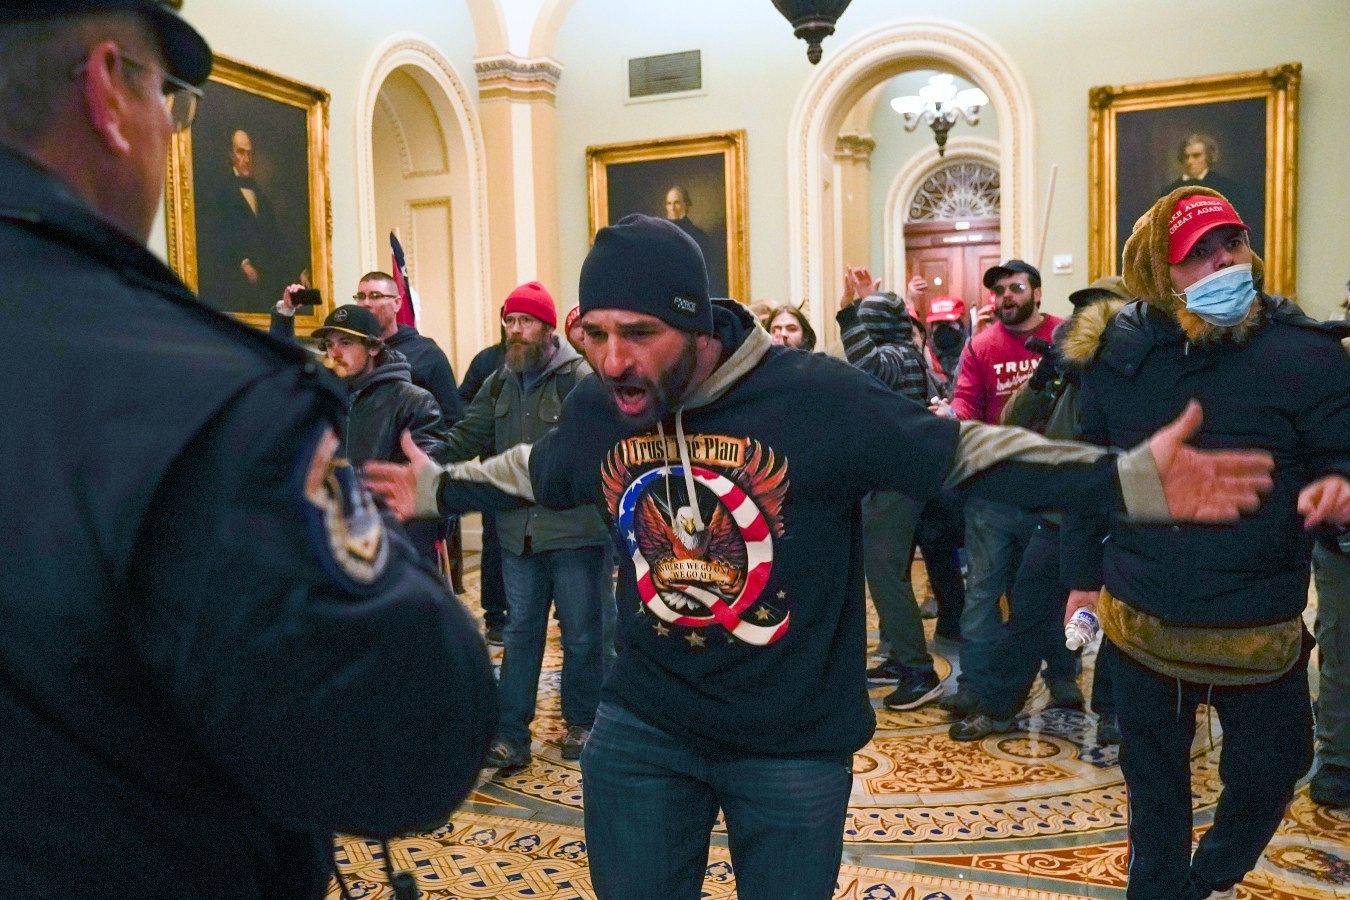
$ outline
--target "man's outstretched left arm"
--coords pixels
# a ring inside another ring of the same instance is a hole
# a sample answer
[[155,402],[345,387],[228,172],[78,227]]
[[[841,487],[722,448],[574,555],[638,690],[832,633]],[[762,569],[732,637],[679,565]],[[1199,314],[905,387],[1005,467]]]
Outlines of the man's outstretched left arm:
[[1026,508],[1045,509],[1108,508],[1132,522],[1182,521],[1218,523],[1236,520],[1241,514],[1254,511],[1272,484],[1273,458],[1265,451],[1245,450],[1206,451],[1194,448],[1186,442],[1199,431],[1203,418],[1199,403],[1191,401],[1180,417],[1131,450],[1120,453],[1082,444],[1047,440],[1027,431],[963,422],[956,455],[945,486]]

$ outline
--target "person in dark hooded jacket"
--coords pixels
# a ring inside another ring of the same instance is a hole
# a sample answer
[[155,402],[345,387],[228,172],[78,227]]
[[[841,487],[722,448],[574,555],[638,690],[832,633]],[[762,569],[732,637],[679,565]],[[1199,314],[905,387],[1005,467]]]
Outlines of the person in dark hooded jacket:
[[[422,452],[439,453],[445,448],[446,432],[439,406],[429,391],[412,384],[410,363],[397,351],[390,348],[381,340],[378,320],[369,310],[353,304],[337,307],[313,335],[324,355],[324,364],[338,375],[348,387],[348,413],[342,437],[348,460],[356,467],[370,460],[407,461],[400,445],[400,436],[406,429]],[[435,563],[438,559],[435,543],[442,535],[442,526],[418,521],[407,526],[409,538],[422,556]]]
[[[1135,300],[1073,342],[1079,362],[1088,362],[1081,379],[1080,435],[1095,443],[1124,447],[1198,398],[1207,416],[1195,443],[1210,448],[1252,445],[1267,447],[1276,460],[1273,489],[1259,510],[1222,529],[1083,520],[1069,516],[1063,537],[1071,592],[1066,617],[1082,606],[1096,606],[1105,636],[1102,650],[1112,667],[1121,737],[1121,763],[1128,790],[1130,857],[1128,895],[1131,900],[1197,900],[1229,889],[1253,869],[1312,760],[1312,719],[1305,665],[1311,642],[1301,620],[1309,585],[1310,530],[1350,496],[1350,360],[1336,339],[1345,326],[1313,322],[1289,301],[1262,293],[1261,262],[1247,242],[1247,228],[1229,202],[1209,188],[1183,187],[1160,199],[1141,219],[1125,247],[1123,276]],[[1191,856],[1190,756],[1197,708],[1203,702],[1217,713],[1224,730],[1220,769],[1224,786],[1210,827]]]
[[[916,526],[923,505],[896,491],[877,491],[863,499],[864,563],[867,583],[877,612],[885,659],[867,672],[871,682],[895,681],[896,687],[882,702],[889,708],[900,710],[915,709],[938,698],[942,687],[927,649],[921,614],[910,580],[910,561]],[[922,351],[914,340],[914,325],[903,300],[893,293],[881,291],[866,269],[850,269],[846,276],[846,290],[836,316],[848,361],[894,391],[923,406],[930,392]]]

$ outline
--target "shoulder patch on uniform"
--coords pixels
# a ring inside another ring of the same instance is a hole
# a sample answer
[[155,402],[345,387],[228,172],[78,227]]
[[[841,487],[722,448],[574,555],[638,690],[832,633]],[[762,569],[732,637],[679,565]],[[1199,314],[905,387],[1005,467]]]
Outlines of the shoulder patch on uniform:
[[303,490],[311,521],[311,546],[327,570],[361,588],[370,585],[384,573],[390,553],[388,537],[380,514],[356,472],[347,460],[337,455],[339,441],[331,428],[326,428],[315,446],[306,471]]

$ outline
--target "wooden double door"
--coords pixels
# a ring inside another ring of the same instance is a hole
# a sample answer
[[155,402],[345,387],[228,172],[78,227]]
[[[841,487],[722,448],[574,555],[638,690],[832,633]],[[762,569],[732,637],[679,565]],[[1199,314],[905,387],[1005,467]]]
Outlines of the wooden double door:
[[[930,221],[904,225],[907,276],[922,275],[929,283],[928,298],[943,295],[960,297],[972,313],[987,300],[981,277],[987,269],[1001,261],[999,220],[995,217],[959,221]],[[920,316],[926,316],[927,308],[918,309]]]

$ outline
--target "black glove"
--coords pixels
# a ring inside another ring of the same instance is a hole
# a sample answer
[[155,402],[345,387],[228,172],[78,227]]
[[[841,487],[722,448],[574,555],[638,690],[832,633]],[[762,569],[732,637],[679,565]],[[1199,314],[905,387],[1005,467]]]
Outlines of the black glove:
[[1047,352],[1042,358],[1030,379],[1030,387],[1034,390],[1041,390],[1052,382],[1061,378],[1061,373],[1053,354]]

